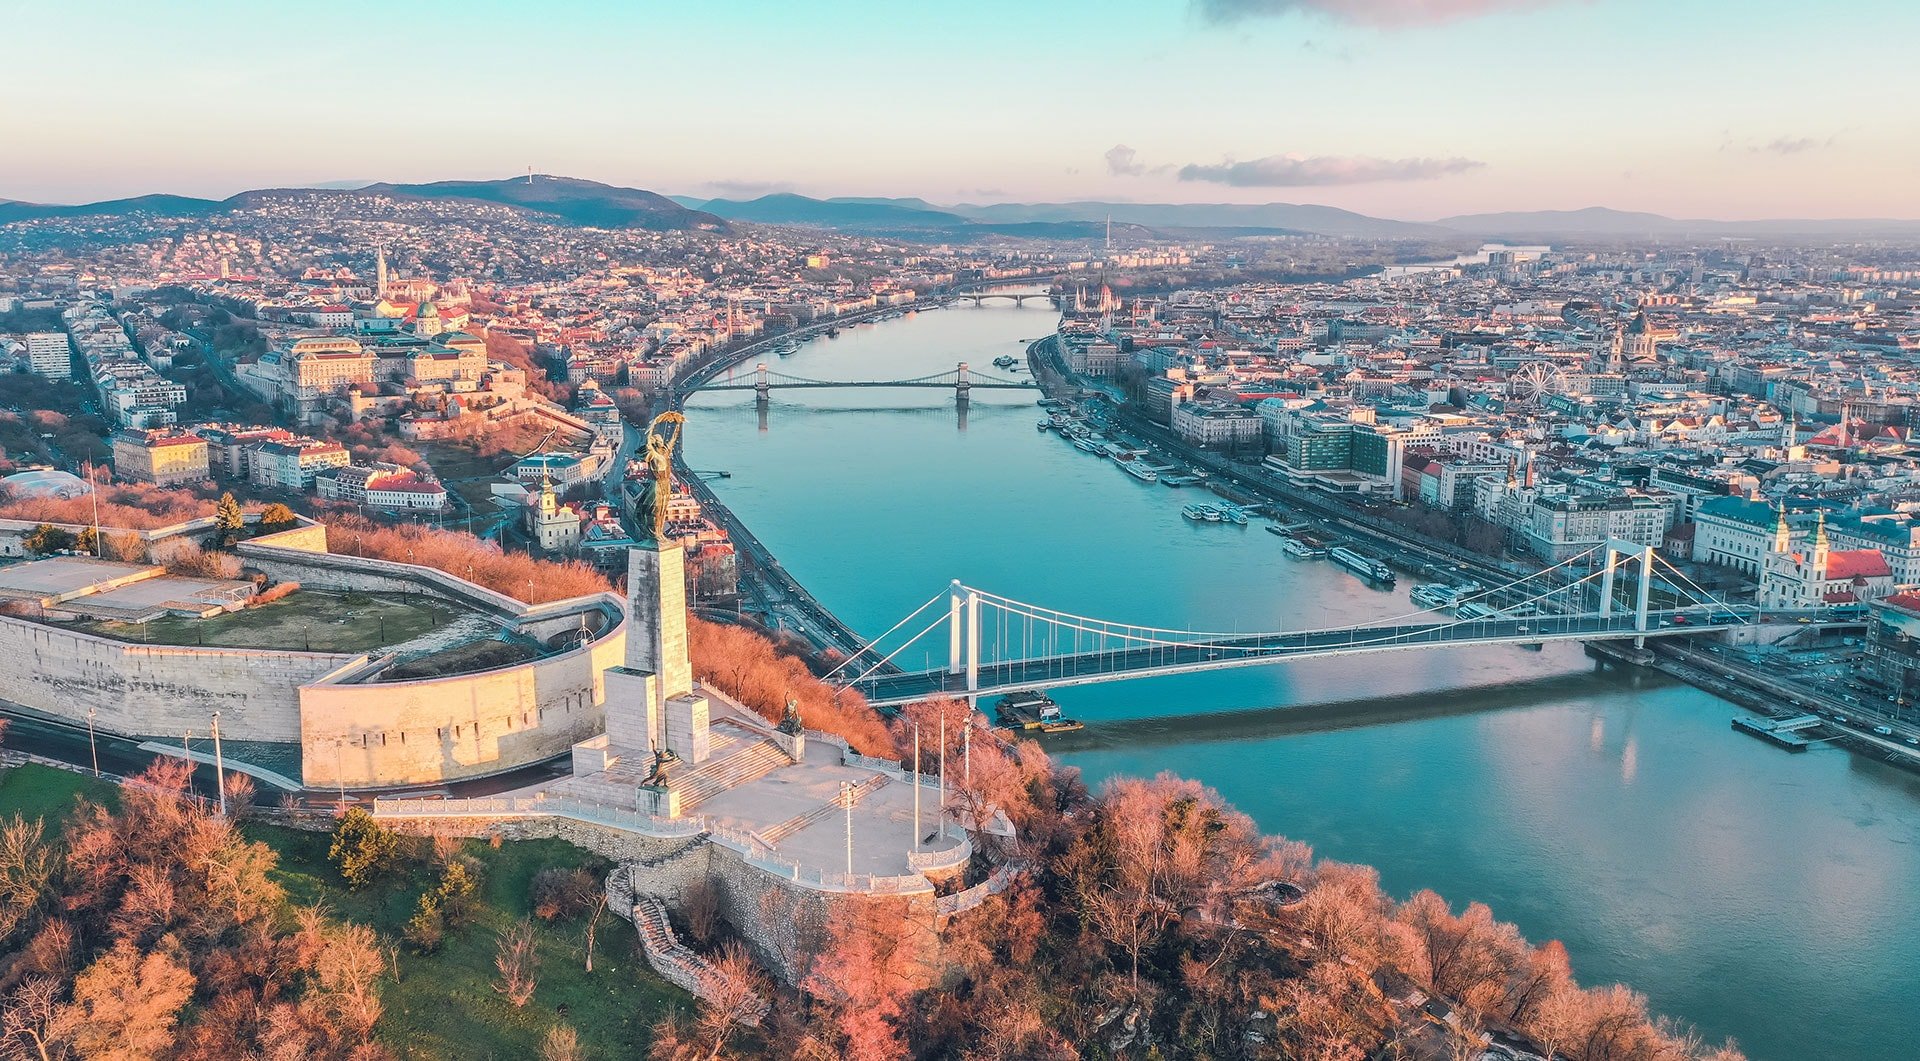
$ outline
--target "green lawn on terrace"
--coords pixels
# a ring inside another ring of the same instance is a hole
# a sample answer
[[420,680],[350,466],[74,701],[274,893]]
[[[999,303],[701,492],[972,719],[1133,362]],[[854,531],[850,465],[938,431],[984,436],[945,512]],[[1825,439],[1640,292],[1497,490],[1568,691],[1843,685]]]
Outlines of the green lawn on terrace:
[[275,602],[203,619],[169,616],[142,624],[93,619],[69,624],[75,630],[125,641],[173,645],[348,653],[363,652],[398,644],[424,634],[461,616],[462,610],[425,594],[343,593],[302,588]]
[[73,808],[76,796],[83,795],[110,807],[117,805],[117,789],[113,784],[79,773],[33,764],[26,764],[0,772],[0,816],[8,817],[17,813],[28,819],[43,818],[50,834],[57,832],[66,815]]
[[[482,862],[481,905],[474,923],[449,935],[439,953],[421,956],[400,945],[398,984],[389,977],[382,985],[383,1012],[375,1036],[401,1058],[457,1061],[536,1058],[541,1037],[557,1022],[573,1026],[588,1057],[608,1061],[645,1056],[650,1027],[673,1008],[691,1011],[693,999],[658,977],[644,961],[633,926],[607,911],[599,920],[593,973],[584,972],[585,919],[554,924],[534,920],[539,960],[534,998],[524,1009],[511,1006],[492,986],[498,977],[494,963],[498,933],[531,912],[530,883],[540,869],[590,864],[603,875],[609,864],[560,840],[503,842],[497,849],[481,841],[463,841],[462,852]],[[325,903],[335,916],[370,925],[388,941],[398,941],[420,895],[433,881],[431,867],[415,861],[362,892],[348,892],[327,860],[330,834],[250,824],[246,834],[272,845],[281,858],[276,877],[295,904]]]
[[[416,955],[400,939],[420,893],[433,883],[433,869],[422,861],[410,861],[387,878],[360,892],[349,892],[327,859],[331,835],[254,822],[241,826],[246,836],[272,846],[280,861],[272,877],[285,888],[290,905],[325,904],[332,918],[370,925],[398,955],[398,982],[391,968],[381,982],[382,1015],[374,1033],[398,1058],[422,1061],[512,1061],[537,1057],[540,1041],[554,1024],[565,1023],[575,1028],[587,1059],[611,1061],[645,1056],[651,1026],[672,1009],[692,1011],[693,999],[657,976],[646,963],[631,924],[606,911],[599,920],[593,973],[583,971],[586,919],[553,924],[534,919],[539,960],[533,1000],[523,1008],[512,1007],[492,986],[498,975],[494,965],[498,933],[531,912],[530,883],[539,869],[588,865],[603,875],[609,863],[559,840],[503,842],[497,849],[482,841],[463,841],[462,852],[481,862],[480,903],[474,923],[449,934],[439,953]],[[111,806],[118,794],[114,786],[78,773],[30,764],[0,773],[0,816],[42,817],[54,832],[80,793]]]

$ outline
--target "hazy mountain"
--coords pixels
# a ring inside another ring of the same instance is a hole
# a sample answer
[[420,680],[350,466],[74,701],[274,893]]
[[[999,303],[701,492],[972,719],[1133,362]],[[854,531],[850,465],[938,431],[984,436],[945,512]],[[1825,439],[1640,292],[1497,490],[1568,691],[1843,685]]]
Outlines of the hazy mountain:
[[1117,223],[1131,223],[1153,228],[1217,228],[1364,237],[1417,238],[1449,234],[1432,226],[1372,217],[1332,207],[1308,204],[1152,204],[1081,201],[1063,203],[1029,204],[1006,203],[987,205],[964,204],[948,208],[953,212],[976,220],[995,222],[1042,221],[1104,222],[1109,216]]
[[612,228],[637,228],[660,231],[727,227],[722,218],[692,210],[650,191],[617,187],[590,181],[536,175],[531,185],[523,177],[496,181],[452,181],[412,185],[376,183],[350,189],[314,187],[252,190],[218,201],[171,195],[154,195],[76,205],[34,204],[0,200],[0,223],[47,217],[119,216],[142,213],[170,216],[202,216],[250,206],[266,195],[337,199],[367,193],[403,198],[476,202],[510,206],[547,219],[573,225]]
[[605,228],[636,228],[659,231],[727,227],[720,217],[690,209],[666,197],[650,191],[620,187],[582,179],[534,174],[530,181],[525,177],[491,181],[447,181],[412,185],[372,184],[358,191],[435,199],[465,200],[506,205],[553,217],[575,225]]
[[1441,227],[1475,235],[1548,239],[1561,236],[1608,237],[1625,239],[1655,237],[1804,236],[1920,235],[1920,221],[1891,219],[1772,219],[1748,221],[1725,221],[1709,219],[1676,219],[1653,213],[1619,211],[1601,206],[1575,210],[1490,213],[1447,217],[1434,223]]
[[890,205],[922,210],[943,211],[943,208],[916,197],[843,197],[831,197],[825,201],[839,203],[858,203]]
[[143,196],[75,205],[30,203],[0,199],[0,224],[23,220],[54,217],[116,216],[143,213],[172,216],[209,214],[220,208],[221,204],[212,200],[165,194],[153,194]]
[[835,199],[821,200],[790,193],[775,193],[748,200],[713,199],[703,204],[703,209],[724,218],[758,223],[803,225],[868,232],[944,230],[967,227],[972,222],[953,213],[880,201]]
[[[362,192],[405,198],[503,205],[567,225],[666,231],[696,229],[725,230],[728,220],[824,228],[867,235],[934,241],[969,241],[992,235],[1066,239],[1098,239],[1110,217],[1117,228],[1128,225],[1151,238],[1211,238],[1284,233],[1398,239],[1431,239],[1465,235],[1550,241],[1562,238],[1656,238],[1920,236],[1920,219],[1778,219],[1747,221],[1684,219],[1605,208],[1459,215],[1431,223],[1403,222],[1313,204],[1154,204],[1102,202],[964,204],[942,208],[919,198],[843,197],[820,199],[784,192],[743,200],[673,196],[574,178],[536,175],[493,181],[448,181],[419,184],[375,183],[349,189],[334,187],[343,182],[271,191],[276,196],[348,197]],[[241,193],[222,201],[160,194],[74,205],[30,203],[0,199],[0,224],[40,218],[121,216],[141,213],[175,217],[211,215],[250,205],[270,190]]]

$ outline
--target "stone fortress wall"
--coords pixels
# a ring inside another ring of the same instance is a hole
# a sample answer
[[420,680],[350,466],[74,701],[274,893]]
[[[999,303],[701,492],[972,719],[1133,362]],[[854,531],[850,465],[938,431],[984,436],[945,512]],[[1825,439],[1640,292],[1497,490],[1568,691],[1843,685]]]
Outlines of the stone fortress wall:
[[212,712],[221,711],[221,732],[227,739],[302,743],[302,782],[309,787],[363,788],[425,785],[501,772],[558,755],[602,728],[603,672],[625,656],[626,612],[618,595],[604,593],[531,606],[433,569],[327,552],[326,527],[304,521],[298,527],[238,544],[243,562],[279,581],[295,581],[309,587],[367,592],[424,592],[478,610],[518,633],[543,642],[584,628],[586,642],[529,661],[472,673],[408,681],[371,681],[386,660],[334,653],[140,645],[103,638],[22,619],[0,616],[0,699],[82,726],[93,708],[96,728],[125,735],[176,738],[183,732],[207,733]]
[[213,711],[220,711],[223,735],[235,739],[288,742],[301,739],[300,687],[340,668],[357,657],[324,653],[145,645],[99,637],[23,619],[0,616],[0,699],[76,724],[86,724],[89,709],[97,712],[93,725],[105,732],[177,739],[186,731],[206,735]]

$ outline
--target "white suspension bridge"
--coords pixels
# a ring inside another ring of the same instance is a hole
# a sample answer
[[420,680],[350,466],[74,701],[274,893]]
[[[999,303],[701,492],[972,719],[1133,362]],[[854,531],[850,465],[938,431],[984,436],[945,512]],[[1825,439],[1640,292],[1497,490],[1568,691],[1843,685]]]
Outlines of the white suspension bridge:
[[[1282,663],[1292,660],[1423,648],[1623,639],[1705,634],[1758,623],[1759,609],[1718,600],[1648,547],[1611,540],[1545,569],[1456,601],[1472,618],[1426,609],[1366,623],[1324,628],[1259,632],[1199,632],[1125,623],[1063,612],[955,582],[841,663],[826,679],[860,692],[875,706],[896,706],[935,696],[977,697],[1028,689],[1064,687],[1150,676]],[[933,648],[945,626],[945,665],[916,672],[897,664],[914,644]],[[1768,618],[1792,623],[1815,614],[1768,609]],[[931,613],[930,622],[908,634],[911,624]]]

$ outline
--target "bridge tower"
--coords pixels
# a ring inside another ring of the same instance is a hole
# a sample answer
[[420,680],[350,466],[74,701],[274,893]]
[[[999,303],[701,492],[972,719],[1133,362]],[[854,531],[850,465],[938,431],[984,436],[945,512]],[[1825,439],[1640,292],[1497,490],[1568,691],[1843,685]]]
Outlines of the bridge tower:
[[963,361],[957,364],[956,381],[956,401],[963,405],[970,401],[969,363]]
[[966,686],[970,701],[979,688],[980,601],[978,592],[964,585],[957,578],[949,584],[949,651],[948,674],[966,674]]
[[[1635,629],[1643,632],[1648,629],[1650,592],[1653,579],[1654,547],[1612,538],[1606,544],[1605,565],[1602,578],[1599,613],[1603,618],[1613,613],[1613,589],[1616,571],[1621,559],[1638,560],[1639,566],[1635,613]],[[1644,647],[1644,638],[1636,638],[1636,647]]]
[[756,407],[763,409],[770,403],[770,384],[768,366],[762,362],[757,365],[754,387]]

